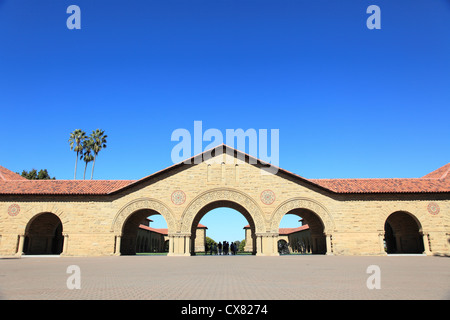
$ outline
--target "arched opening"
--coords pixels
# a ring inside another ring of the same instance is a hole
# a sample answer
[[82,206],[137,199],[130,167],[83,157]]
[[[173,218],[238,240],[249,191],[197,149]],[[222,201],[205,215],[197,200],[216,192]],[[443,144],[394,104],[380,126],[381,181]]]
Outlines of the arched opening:
[[279,233],[278,250],[279,254],[312,254],[312,247],[311,245],[312,241],[311,232],[310,228],[308,224],[304,224],[303,218],[298,216],[297,214],[287,213],[283,217],[280,223]]
[[[232,201],[222,200],[210,203],[202,208],[197,214],[194,219],[191,228],[191,246],[190,251],[191,255],[196,255],[196,248],[199,248],[199,242],[203,242],[203,239],[197,239],[199,236],[198,227],[206,225],[201,221],[206,214],[214,216],[215,212],[220,208],[233,209],[224,211],[229,213],[234,211],[242,215],[244,219],[238,219],[234,222],[236,229],[238,229],[242,232],[240,236],[234,235],[226,236],[226,233],[218,239],[213,239],[218,247],[219,241],[222,245],[226,240],[231,248],[231,243],[238,241],[237,246],[237,253],[256,254],[256,247],[255,224],[249,212],[242,206]],[[246,241],[243,251],[239,252],[239,246],[242,241]],[[248,231],[245,231],[244,222],[248,225]],[[209,252],[210,247],[206,246],[206,251]],[[206,227],[210,227],[207,222]],[[218,248],[216,253],[219,253]],[[240,237],[237,239],[233,238]],[[224,223],[223,227],[225,227]]]
[[[279,231],[279,240],[285,240],[290,253],[301,254],[323,254],[327,253],[326,237],[324,233],[324,225],[320,217],[314,212],[308,209],[299,208],[286,212],[281,221]],[[278,249],[280,254],[287,254],[285,247],[283,253],[279,251],[283,249],[279,245]],[[289,221],[290,225],[286,225],[285,220]],[[292,222],[297,219],[297,222]]]
[[168,251],[168,233],[167,228],[154,227],[150,224],[153,222],[151,218],[157,218],[165,223],[164,217],[156,211],[148,209],[142,209],[134,212],[127,218],[123,225],[120,246],[120,255],[135,255],[138,253],[163,253]]
[[23,252],[28,255],[53,254],[57,255],[62,254],[64,238],[62,234],[63,230],[63,226],[61,221],[58,216],[49,212],[42,213],[34,217],[28,224],[25,231],[25,236]]
[[423,253],[424,250],[423,239],[420,233],[421,229],[420,224],[414,216],[406,212],[400,211],[391,214],[386,220],[384,228],[385,230],[385,249],[387,253]]

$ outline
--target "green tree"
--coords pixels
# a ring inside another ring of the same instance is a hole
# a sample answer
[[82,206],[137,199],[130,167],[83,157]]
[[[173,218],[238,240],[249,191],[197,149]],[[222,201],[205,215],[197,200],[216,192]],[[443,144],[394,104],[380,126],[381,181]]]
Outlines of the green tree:
[[246,243],[245,239],[241,241],[238,248],[239,248],[239,252],[244,252],[244,250]]
[[210,238],[210,237],[206,237],[206,246],[205,250],[208,252],[212,246],[213,245],[218,243],[214,242],[216,241]]
[[85,139],[86,141],[86,133],[80,129],[75,129],[70,135],[70,137],[68,141],[70,144],[70,149],[76,152],[76,159],[74,175],[74,180],[76,179],[77,165],[79,155],[83,153],[83,144]]
[[106,148],[106,146],[107,140],[106,142],[107,135],[105,135],[103,130],[98,129],[94,131],[91,133],[90,138],[92,142],[93,162],[91,176],[91,181],[93,178],[95,163],[96,159],[99,153],[102,149]]
[[94,160],[94,156],[91,154],[92,150],[92,145],[93,143],[91,139],[85,139],[83,142],[82,148],[83,152],[80,157],[85,163],[85,167],[84,171],[83,180],[85,180],[85,176],[88,163]]
[[23,170],[21,176],[24,177],[29,180],[55,180],[55,177],[52,178],[49,174],[47,170],[48,169],[41,169],[39,172],[35,169],[33,169],[29,171],[25,170]]

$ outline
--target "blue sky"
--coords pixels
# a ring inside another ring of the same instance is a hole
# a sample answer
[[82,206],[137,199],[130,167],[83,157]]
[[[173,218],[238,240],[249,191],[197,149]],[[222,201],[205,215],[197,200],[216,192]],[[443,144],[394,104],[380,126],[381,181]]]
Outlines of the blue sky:
[[[425,1],[344,0],[340,1],[230,0],[139,0],[120,1],[50,0],[32,1],[0,0],[0,97],[2,146],[0,150],[0,165],[15,171],[46,168],[57,179],[72,179],[75,159],[67,141],[71,131],[80,127],[89,133],[99,127],[108,133],[108,147],[99,154],[94,179],[138,179],[171,165],[171,151],[175,144],[169,137],[177,127],[193,131],[194,120],[202,121],[204,129],[280,129],[280,167],[308,178],[344,178],[419,177],[449,162],[450,40],[450,0]],[[81,7],[81,30],[68,30],[66,9],[71,3]],[[368,30],[366,8],[373,3],[381,8],[381,30]],[[83,165],[79,163],[78,178],[82,178]]]

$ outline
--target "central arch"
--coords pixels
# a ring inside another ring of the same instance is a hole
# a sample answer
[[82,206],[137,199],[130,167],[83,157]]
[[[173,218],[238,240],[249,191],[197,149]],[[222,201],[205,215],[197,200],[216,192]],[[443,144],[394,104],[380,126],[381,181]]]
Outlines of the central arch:
[[252,217],[246,209],[242,206],[236,202],[223,200],[212,202],[206,205],[201,209],[199,211],[195,217],[192,223],[191,230],[191,247],[190,249],[191,255],[195,255],[195,241],[197,233],[196,231],[198,227],[200,220],[207,214],[211,211],[218,208],[230,208],[235,210],[243,215],[247,221],[250,227],[251,235],[250,244],[252,247],[252,254],[256,254],[256,239],[255,224]]
[[264,217],[262,211],[256,202],[251,197],[244,193],[233,189],[224,188],[222,189],[215,189],[204,192],[192,200],[183,213],[181,220],[181,231],[182,233],[191,235],[191,240],[190,251],[193,252],[193,244],[192,237],[195,237],[195,230],[202,217],[208,212],[216,208],[222,207],[226,207],[234,209],[241,213],[248,221],[252,230],[252,234],[261,233],[265,232],[266,226]]

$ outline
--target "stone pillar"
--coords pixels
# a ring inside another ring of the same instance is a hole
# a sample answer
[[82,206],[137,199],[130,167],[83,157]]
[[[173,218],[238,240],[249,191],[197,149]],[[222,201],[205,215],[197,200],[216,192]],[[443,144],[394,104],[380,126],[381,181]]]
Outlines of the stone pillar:
[[384,232],[380,232],[378,235],[379,242],[379,246],[380,254],[383,255],[387,255],[387,252],[385,251],[384,244],[384,236],[385,236]]
[[279,256],[278,247],[278,242],[279,234],[277,233],[275,234],[273,234],[272,237],[273,249],[273,253],[271,253],[275,256]]
[[331,234],[325,234],[326,238],[326,255],[333,255],[332,249]]
[[191,240],[190,235],[188,236],[184,236],[185,245],[184,248],[184,254],[185,256],[189,256],[191,255],[190,251],[191,247]]
[[262,256],[263,254],[262,247],[263,249],[262,242],[262,235],[260,234],[256,234],[256,256]]
[[25,235],[23,234],[19,234],[18,237],[18,246],[17,251],[15,255],[20,257],[21,256],[23,252],[24,246]]
[[169,235],[169,252],[168,256],[190,256],[191,236],[190,232],[189,234],[175,233],[177,234],[173,234]]
[[67,255],[68,244],[68,240],[69,236],[67,233],[63,233],[63,249],[61,255]]
[[119,256],[120,256],[121,240],[121,235],[115,235],[115,242],[114,255]]
[[172,235],[168,235],[169,241],[169,247],[168,256],[173,256],[174,254],[174,237]]
[[429,242],[429,234],[425,232],[422,232],[423,243],[424,247],[424,251],[423,253],[427,255],[431,255],[432,254],[430,249]]

